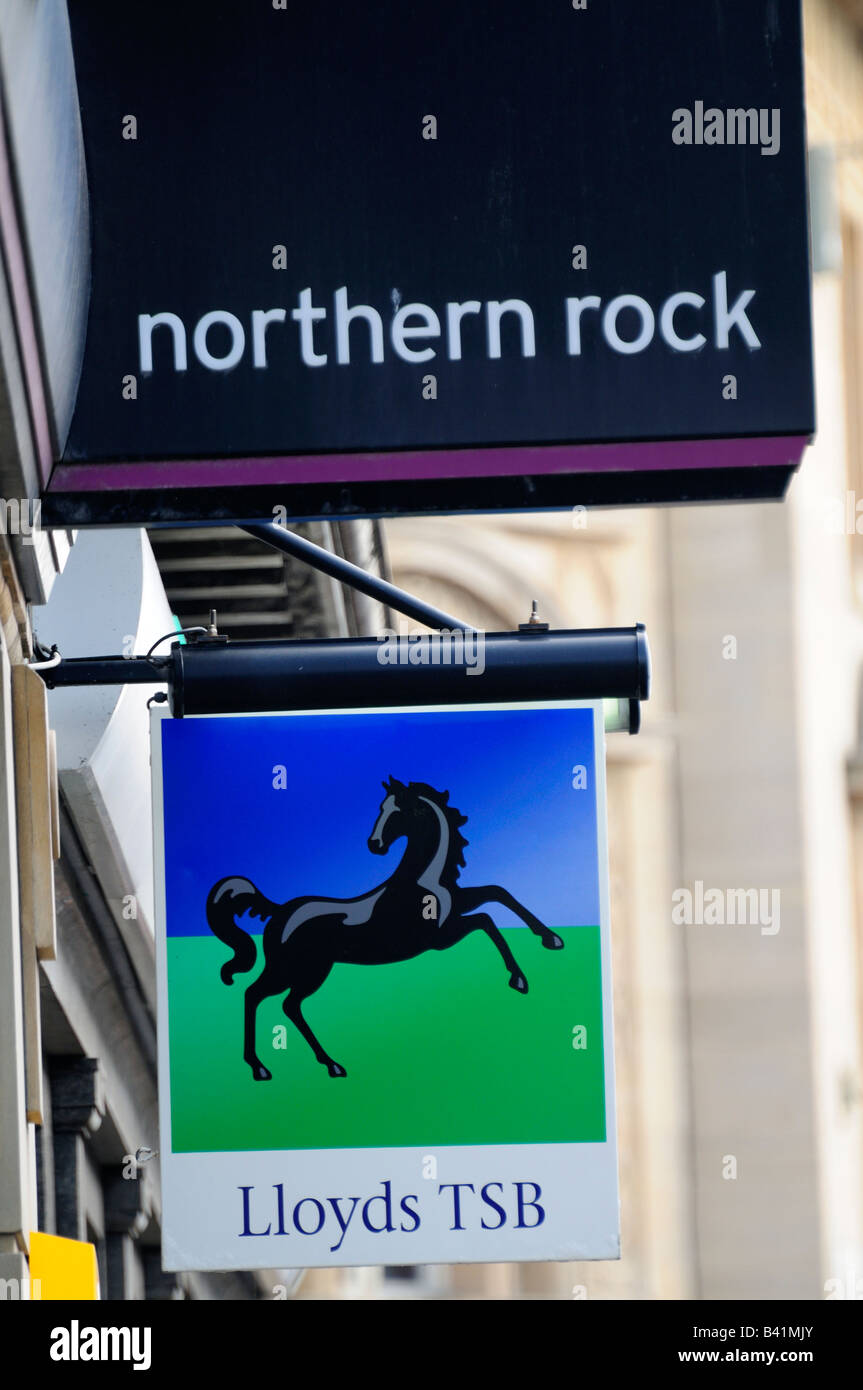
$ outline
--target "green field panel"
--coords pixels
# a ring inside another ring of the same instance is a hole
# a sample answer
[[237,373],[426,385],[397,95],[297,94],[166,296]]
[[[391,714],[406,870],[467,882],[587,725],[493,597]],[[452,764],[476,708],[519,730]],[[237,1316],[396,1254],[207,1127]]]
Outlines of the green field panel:
[[530,985],[526,996],[508,987],[508,974],[490,941],[478,932],[447,951],[384,966],[336,965],[318,993],[307,999],[303,1010],[325,1049],[347,1070],[345,1078],[331,1078],[281,1010],[282,996],[264,1000],[257,1013],[257,1051],[273,1080],[256,1083],[243,1059],[243,992],[261,969],[261,951],[255,968],[226,988],[218,971],[230,954],[218,940],[199,936],[168,939],[171,1107],[174,1152],[383,1147],[594,1142],[606,1140],[599,927],[554,928],[566,942],[563,951],[547,951],[527,929],[509,929],[503,933]]

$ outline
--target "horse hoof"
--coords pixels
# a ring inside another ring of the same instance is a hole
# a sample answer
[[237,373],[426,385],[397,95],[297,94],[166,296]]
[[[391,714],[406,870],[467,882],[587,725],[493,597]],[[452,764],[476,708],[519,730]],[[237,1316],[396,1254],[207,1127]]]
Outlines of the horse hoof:
[[272,1079],[272,1075],[263,1065],[259,1064],[252,1068],[254,1079],[258,1081]]
[[509,982],[511,988],[523,994],[528,993],[528,984],[524,976],[519,973],[511,976]]
[[565,946],[563,941],[557,934],[551,933],[543,939],[542,943],[546,949],[561,949]]
[[334,1062],[327,1064],[328,1073],[332,1077],[346,1077],[347,1074],[345,1069],[340,1065]]

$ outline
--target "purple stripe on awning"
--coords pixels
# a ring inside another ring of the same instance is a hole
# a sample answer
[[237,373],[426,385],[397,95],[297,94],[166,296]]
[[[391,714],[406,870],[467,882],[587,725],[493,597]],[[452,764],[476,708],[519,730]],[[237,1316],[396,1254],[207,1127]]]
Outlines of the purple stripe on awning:
[[50,492],[75,492],[252,486],[485,477],[520,475],[762,467],[796,467],[809,440],[806,436],[769,437],[640,443],[536,446],[387,453],[302,455],[277,457],[123,463],[79,463],[58,465],[51,480]]

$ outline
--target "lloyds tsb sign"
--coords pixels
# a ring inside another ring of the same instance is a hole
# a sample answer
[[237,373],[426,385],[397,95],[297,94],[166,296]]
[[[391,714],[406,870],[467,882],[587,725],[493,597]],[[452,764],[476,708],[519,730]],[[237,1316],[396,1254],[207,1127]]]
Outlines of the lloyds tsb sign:
[[300,516],[781,496],[814,428],[800,11],[797,0],[725,0],[721,7],[681,0],[524,6],[516,0],[440,1],[431,25],[397,0],[381,0],[372,25],[366,11],[325,0],[310,8],[208,2],[107,4],[70,0],[71,35],[82,123],[92,238],[91,294],[76,406],[44,501],[47,520],[256,519],[278,506]]
[[619,1258],[604,735],[602,702],[542,703],[284,712],[174,718],[154,709],[151,728],[155,828],[163,1263],[168,1270]]

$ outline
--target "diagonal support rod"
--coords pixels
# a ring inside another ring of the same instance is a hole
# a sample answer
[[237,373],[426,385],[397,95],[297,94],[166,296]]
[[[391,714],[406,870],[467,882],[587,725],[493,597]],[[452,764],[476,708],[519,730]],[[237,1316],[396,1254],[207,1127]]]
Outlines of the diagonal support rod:
[[356,589],[370,597],[435,630],[451,630],[474,631],[470,625],[418,599],[392,584],[369,573],[348,561],[274,523],[246,524],[242,529],[256,538],[264,541],[283,553],[308,564],[340,582]]

